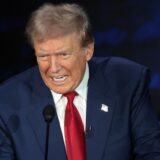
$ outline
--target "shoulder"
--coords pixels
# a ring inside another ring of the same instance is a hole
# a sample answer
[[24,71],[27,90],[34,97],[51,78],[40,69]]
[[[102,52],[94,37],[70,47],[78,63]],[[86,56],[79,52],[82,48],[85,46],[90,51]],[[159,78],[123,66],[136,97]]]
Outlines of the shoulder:
[[3,82],[0,86],[0,98],[1,96],[0,104],[5,103],[9,103],[13,102],[18,99],[20,101],[22,97],[28,97],[25,95],[29,94],[28,95],[32,92],[34,84],[36,80],[37,75],[39,74],[38,69],[37,67],[33,67],[29,69],[28,69],[25,71],[14,76]]
[[[108,67],[108,66],[112,68],[123,68],[127,69],[129,67],[129,69],[137,67],[135,68],[143,68],[145,67],[146,69],[146,66],[140,64],[136,62],[125,58],[119,57],[94,57],[92,60],[93,62],[99,65],[103,65],[105,68],[105,66]],[[127,68],[125,68],[126,66]]]
[[106,57],[101,58],[101,57],[99,58],[93,58],[93,61],[98,68],[100,67],[102,72],[104,72],[104,74],[111,73],[114,75],[114,74],[118,76],[125,75],[131,75],[136,76],[134,75],[139,74],[143,71],[147,71],[148,69],[149,68],[145,66],[131,60],[125,58],[117,57],[110,57],[104,58]]
[[19,84],[20,86],[20,84],[28,82],[29,83],[30,81],[28,80],[32,80],[37,72],[38,75],[38,70],[37,66],[34,67],[30,68],[20,73],[15,75],[12,77],[1,83],[0,87],[0,91],[9,87],[9,88],[12,87],[10,88],[14,87],[18,87]]
[[131,87],[133,88],[141,83],[145,83],[148,84],[150,79],[149,69],[147,67],[135,62],[124,58],[116,57],[110,57],[106,58],[97,58],[93,59],[94,68],[95,68],[92,72],[92,77],[101,77],[102,80],[114,90],[116,90],[117,93],[127,87]]

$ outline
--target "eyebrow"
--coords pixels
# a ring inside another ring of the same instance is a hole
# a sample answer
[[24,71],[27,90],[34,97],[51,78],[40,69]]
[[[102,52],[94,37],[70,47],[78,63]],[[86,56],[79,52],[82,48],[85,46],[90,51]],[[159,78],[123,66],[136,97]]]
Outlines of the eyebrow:
[[53,53],[44,51],[37,52],[37,56],[42,56],[47,55],[45,56],[53,55],[57,55],[63,53],[72,53],[74,51],[67,49],[69,50],[64,50],[58,51]]

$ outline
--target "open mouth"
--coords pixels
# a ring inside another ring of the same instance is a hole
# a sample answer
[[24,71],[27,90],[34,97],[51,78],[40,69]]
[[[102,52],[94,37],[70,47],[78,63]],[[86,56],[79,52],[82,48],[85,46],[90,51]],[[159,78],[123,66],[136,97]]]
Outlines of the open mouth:
[[52,81],[53,80],[56,82],[64,82],[67,78],[69,76],[55,76],[57,77],[52,77]]

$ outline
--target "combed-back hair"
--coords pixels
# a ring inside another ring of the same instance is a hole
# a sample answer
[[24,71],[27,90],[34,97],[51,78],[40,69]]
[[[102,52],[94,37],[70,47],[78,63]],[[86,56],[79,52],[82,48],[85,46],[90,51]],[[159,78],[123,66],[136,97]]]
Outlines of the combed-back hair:
[[91,25],[89,21],[88,17],[86,13],[82,7],[76,4],[66,4],[68,3],[59,4],[45,3],[32,13],[30,18],[26,26],[26,33],[29,40],[32,45],[34,45],[34,42],[38,41],[42,42],[48,39],[50,39],[54,38],[58,36],[62,36],[69,33],[76,32],[78,33],[78,37],[82,46],[82,47],[86,47],[88,44],[93,42],[94,38],[91,29]]

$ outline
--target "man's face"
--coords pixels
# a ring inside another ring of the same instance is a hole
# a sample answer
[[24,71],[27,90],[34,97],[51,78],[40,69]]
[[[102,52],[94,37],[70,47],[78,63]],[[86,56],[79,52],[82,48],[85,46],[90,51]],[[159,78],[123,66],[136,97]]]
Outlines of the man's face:
[[85,71],[86,63],[86,62],[90,60],[93,54],[94,46],[93,42],[86,47],[84,48],[81,47],[80,42],[76,33],[71,33],[71,34],[56,38],[47,40],[43,42],[36,42],[34,43],[35,53],[36,55],[39,68],[42,78],[47,86],[52,90],[55,92],[62,94],[69,92],[75,89],[80,83],[83,77]]

